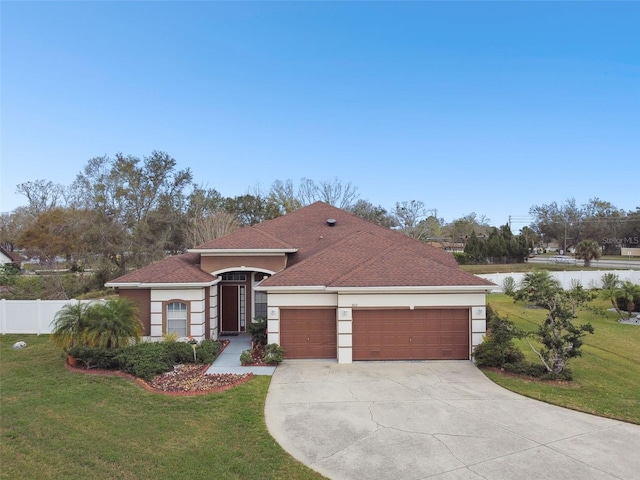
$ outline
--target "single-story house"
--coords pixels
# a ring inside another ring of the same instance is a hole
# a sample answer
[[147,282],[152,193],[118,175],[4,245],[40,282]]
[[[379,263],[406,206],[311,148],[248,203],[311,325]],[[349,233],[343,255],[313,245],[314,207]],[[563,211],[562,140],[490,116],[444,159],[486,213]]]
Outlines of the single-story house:
[[1,246],[0,247],[0,264],[3,265],[12,266],[20,270],[22,266],[22,260],[21,255],[16,252],[13,252]]
[[202,339],[245,331],[248,322],[261,317],[267,319],[269,343],[279,343],[285,350],[285,358],[330,358],[344,364],[357,360],[469,359],[473,348],[481,342],[486,330],[486,294],[496,285],[460,269],[451,253],[431,246],[322,202],[317,202],[289,214],[242,229],[118,278],[105,285],[138,302],[146,336],[159,339],[165,332]]

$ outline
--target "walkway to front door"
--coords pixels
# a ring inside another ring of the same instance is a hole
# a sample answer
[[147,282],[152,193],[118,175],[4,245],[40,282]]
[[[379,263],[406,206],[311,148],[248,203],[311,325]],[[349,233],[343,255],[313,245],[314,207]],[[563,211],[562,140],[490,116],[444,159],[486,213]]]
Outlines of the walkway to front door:
[[242,333],[235,336],[223,336],[219,338],[222,340],[227,340],[231,341],[208,370],[205,374],[239,374],[252,373],[255,375],[272,375],[277,367],[263,366],[241,366],[240,360],[240,356],[243,351],[251,348],[251,339],[250,334]]

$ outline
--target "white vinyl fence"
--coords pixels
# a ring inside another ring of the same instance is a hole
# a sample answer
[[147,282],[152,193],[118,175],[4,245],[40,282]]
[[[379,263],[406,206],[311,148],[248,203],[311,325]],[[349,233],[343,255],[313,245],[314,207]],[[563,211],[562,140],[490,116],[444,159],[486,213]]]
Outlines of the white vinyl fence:
[[[0,301],[0,334],[49,334],[52,330],[52,323],[57,312],[65,305],[79,302],[91,304],[92,300],[4,300]],[[574,271],[550,272],[552,276],[558,278],[565,289],[570,289],[573,281],[579,281],[585,289],[602,288],[602,276],[607,273],[613,273],[622,281],[628,280],[640,285],[640,271],[626,270],[609,270],[607,271]],[[497,273],[476,275],[497,284],[496,292],[502,292],[503,283],[505,278],[512,277],[517,285],[525,274],[521,273]]]
[[0,334],[49,334],[52,330],[52,323],[57,312],[65,305],[75,303],[90,303],[96,301],[88,300],[10,300],[2,299],[0,302]]
[[[640,271],[634,270],[608,270],[594,271],[570,271],[550,272],[551,275],[559,280],[564,289],[570,289],[573,283],[577,281],[586,289],[602,288],[602,276],[609,273],[617,275],[620,281],[630,281],[640,285]],[[504,280],[508,277],[513,277],[517,287],[526,273],[519,272],[513,273],[478,274],[477,276],[495,283],[498,287],[494,292],[503,292],[503,288]]]

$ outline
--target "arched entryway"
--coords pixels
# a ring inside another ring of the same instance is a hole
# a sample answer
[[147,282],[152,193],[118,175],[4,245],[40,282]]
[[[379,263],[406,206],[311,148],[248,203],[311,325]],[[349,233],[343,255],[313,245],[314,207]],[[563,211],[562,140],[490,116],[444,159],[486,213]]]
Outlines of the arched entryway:
[[255,292],[255,286],[270,275],[270,272],[247,270],[235,270],[217,274],[221,280],[218,286],[218,308],[219,330],[222,335],[246,331],[247,324],[257,317],[266,317],[266,307],[267,303],[266,294],[262,292]]

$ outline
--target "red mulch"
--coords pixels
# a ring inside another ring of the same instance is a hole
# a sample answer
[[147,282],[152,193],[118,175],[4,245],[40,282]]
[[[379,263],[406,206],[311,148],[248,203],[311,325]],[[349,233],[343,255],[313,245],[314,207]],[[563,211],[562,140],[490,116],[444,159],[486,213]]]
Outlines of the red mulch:
[[205,373],[209,366],[207,364],[204,369],[201,365],[176,365],[173,370],[157,376],[148,383],[154,390],[165,392],[195,392],[208,393],[212,391],[220,391],[234,386],[243,380],[251,379],[251,375],[243,374],[224,374],[206,375]]
[[258,344],[253,347],[252,352],[252,357],[253,361],[251,365],[254,366],[273,366],[265,363],[264,358],[265,355],[264,348],[261,344]]

